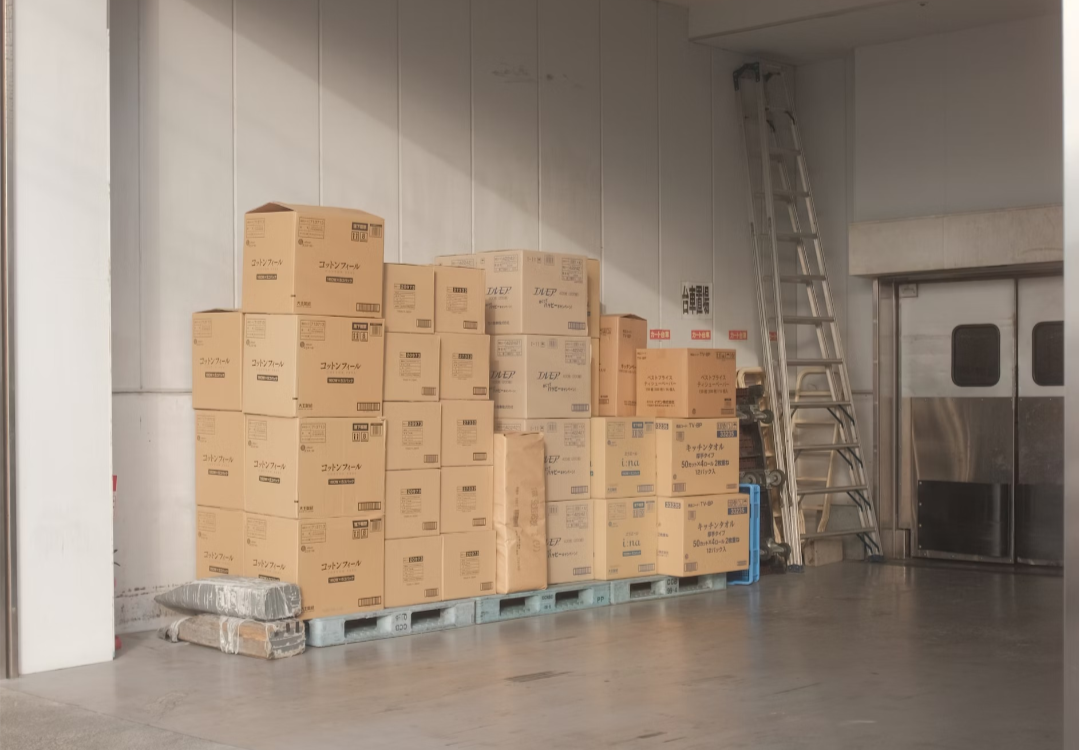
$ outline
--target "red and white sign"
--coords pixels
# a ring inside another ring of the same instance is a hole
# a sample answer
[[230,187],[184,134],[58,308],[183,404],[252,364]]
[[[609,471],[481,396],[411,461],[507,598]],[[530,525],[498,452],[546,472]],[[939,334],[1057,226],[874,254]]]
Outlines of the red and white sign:
[[774,341],[773,342],[777,341],[777,332],[775,331],[770,331],[769,334],[770,341]]
[[736,341],[743,341],[748,340],[748,330],[728,330],[728,336],[729,340]]
[[696,329],[691,331],[691,340],[712,340],[712,333],[711,329]]
[[650,340],[671,340],[671,333],[670,329],[650,329],[649,336]]

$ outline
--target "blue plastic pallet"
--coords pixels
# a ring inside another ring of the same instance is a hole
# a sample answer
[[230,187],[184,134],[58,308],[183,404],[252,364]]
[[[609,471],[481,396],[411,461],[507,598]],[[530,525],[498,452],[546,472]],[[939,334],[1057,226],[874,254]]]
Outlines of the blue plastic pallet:
[[503,621],[538,615],[605,606],[612,604],[610,583],[603,581],[589,581],[585,582],[555,585],[544,590],[513,593],[505,595],[483,597],[476,600],[476,620],[477,624]]
[[725,589],[727,585],[727,573],[705,574],[680,578],[671,576],[655,576],[636,578],[611,580],[612,604],[620,604],[632,601],[643,601]]
[[737,571],[728,573],[727,582],[732,585],[750,585],[757,582],[760,578],[760,530],[761,526],[760,517],[761,512],[760,495],[761,487],[755,484],[740,484],[739,488],[741,493],[750,494],[750,528],[748,536],[750,545],[749,556],[749,569],[744,571]]
[[307,622],[307,646],[326,647],[457,628],[475,624],[476,599],[464,599],[346,615],[313,619]]

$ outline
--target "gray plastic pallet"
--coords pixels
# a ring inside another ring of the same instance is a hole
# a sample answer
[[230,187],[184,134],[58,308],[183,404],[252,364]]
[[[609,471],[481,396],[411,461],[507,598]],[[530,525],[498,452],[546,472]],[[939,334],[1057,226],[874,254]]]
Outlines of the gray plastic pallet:
[[476,623],[497,622],[538,615],[589,608],[606,606],[612,604],[610,583],[599,581],[555,585],[545,590],[515,593],[481,598],[476,600]]
[[727,585],[727,573],[717,573],[681,578],[666,576],[654,576],[611,581],[612,592],[611,596],[613,605],[634,601],[649,600],[725,589]]
[[465,599],[332,617],[314,619],[307,622],[307,645],[314,647],[325,647],[450,629],[476,624],[476,599]]

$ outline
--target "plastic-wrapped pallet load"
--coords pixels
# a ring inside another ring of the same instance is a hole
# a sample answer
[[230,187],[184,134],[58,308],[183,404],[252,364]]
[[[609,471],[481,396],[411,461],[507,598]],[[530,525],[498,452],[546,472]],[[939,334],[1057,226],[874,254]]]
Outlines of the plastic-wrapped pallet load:
[[544,436],[540,433],[510,433],[494,435],[494,519],[496,535],[496,593],[501,594],[547,588],[547,553],[544,456]]
[[184,584],[154,597],[157,603],[174,610],[216,614],[240,618],[262,620],[276,620],[297,617],[301,612],[301,596],[299,586],[295,584],[258,578],[235,576],[220,576]]

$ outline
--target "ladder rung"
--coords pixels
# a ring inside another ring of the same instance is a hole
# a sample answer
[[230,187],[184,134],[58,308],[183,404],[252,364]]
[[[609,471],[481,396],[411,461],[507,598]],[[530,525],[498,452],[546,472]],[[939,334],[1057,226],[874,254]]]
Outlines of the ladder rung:
[[794,453],[805,452],[825,452],[859,448],[859,444],[852,442],[846,442],[842,443],[820,444],[810,444],[799,446],[793,446]]
[[865,534],[876,534],[876,529],[869,527],[863,527],[859,528],[839,531],[811,532],[801,534],[801,538],[804,542],[813,540]]
[[794,315],[785,315],[782,322],[789,324],[810,324],[831,323],[835,320],[833,316]]
[[846,485],[844,486],[822,487],[798,488],[797,492],[798,496],[818,495],[841,494],[851,492],[868,492],[867,485]]
[[[778,190],[772,190],[772,194],[775,199],[789,201],[801,198],[808,198],[810,194],[806,191],[792,190]],[[761,191],[755,191],[754,196],[756,198],[762,198],[765,194]]]
[[841,407],[847,407],[851,406],[851,402],[842,400],[820,401],[807,400],[805,401],[790,402],[791,410],[800,409],[819,409]]
[[839,365],[843,363],[843,360],[839,358],[789,358],[786,363],[788,367],[814,366],[829,365]]
[[817,239],[817,235],[815,233],[807,232],[777,232],[776,237],[778,241],[797,242],[808,239],[812,240]]
[[[802,151],[798,149],[779,147],[770,147],[769,152],[770,161],[782,162],[785,157],[802,155]],[[761,155],[761,151],[755,151],[750,154],[756,159],[760,159]]]
[[782,275],[780,279],[782,283],[808,283],[816,281],[827,281],[827,276],[823,274],[805,274],[803,275]]

